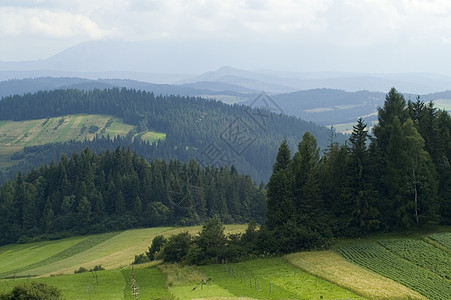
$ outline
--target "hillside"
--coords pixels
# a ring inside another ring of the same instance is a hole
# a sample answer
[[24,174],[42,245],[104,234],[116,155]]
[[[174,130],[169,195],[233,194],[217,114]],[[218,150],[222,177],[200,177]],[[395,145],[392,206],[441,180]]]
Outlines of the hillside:
[[[94,90],[88,91],[68,90],[43,91],[33,94],[18,95],[3,98],[0,102],[0,120],[26,121],[47,118],[60,118],[64,116],[80,114],[103,114],[121,118],[124,123],[135,126],[133,135],[149,131],[166,133],[166,140],[160,144],[136,143],[126,138],[106,143],[98,140],[83,142],[87,146],[97,149],[113,149],[119,146],[130,146],[142,155],[165,159],[179,159],[186,162],[193,158],[205,165],[235,165],[239,172],[250,175],[256,182],[266,181],[270,175],[278,144],[285,136],[294,148],[305,132],[309,131],[317,137],[319,145],[324,149],[330,142],[328,129],[296,118],[274,113],[264,112],[260,109],[237,105],[229,105],[216,101],[201,98],[173,96],[156,96],[152,93],[141,91],[114,88],[107,90]],[[38,167],[41,163],[58,159],[65,150],[68,154],[75,150],[80,150],[84,147],[72,148],[72,144],[46,144],[38,149],[25,148],[25,152],[39,153],[41,162],[37,165],[33,162],[25,163],[22,167],[4,171],[4,178],[9,178],[19,171],[29,170],[33,166]],[[337,135],[336,140],[341,143],[346,138],[342,135]]]
[[[268,80],[272,78],[268,74],[264,76],[230,68],[223,68],[215,72],[207,73],[187,81],[182,81],[177,84],[157,84],[131,80],[109,79],[57,78],[45,77],[16,80],[0,81],[0,97],[18,94],[33,93],[40,90],[71,89],[89,90],[122,87],[152,92],[156,95],[177,95],[196,96],[215,99],[229,104],[238,103],[254,106],[266,106],[255,101],[262,91],[273,91],[269,94],[273,102],[277,104],[282,112],[309,121],[325,126],[333,125],[338,132],[349,133],[358,118],[362,117],[368,124],[374,123],[377,117],[377,108],[383,105],[385,97],[385,92],[378,92],[369,90],[349,91],[342,89],[321,88],[296,90],[291,89],[279,90],[271,90],[266,82],[257,84],[253,86],[246,80],[236,82],[232,80],[233,76],[246,76],[255,81],[264,78]],[[446,91],[423,94],[404,93],[404,97],[415,102],[417,95],[423,102],[434,101],[437,108],[451,111],[451,91]]]
[[[105,137],[109,136],[112,138],[119,136],[124,138],[135,126],[123,123],[120,118],[104,115],[100,115],[78,114],[79,115],[68,115],[57,117],[24,121],[0,121],[0,168],[4,168],[19,163],[24,160],[27,154],[23,153],[24,147],[31,147],[39,145],[77,141],[93,140],[96,137]],[[139,139],[150,143],[165,139],[165,134],[149,131],[140,133]],[[132,141],[139,136],[137,133],[129,136]]]
[[[350,132],[358,119],[362,117],[367,124],[373,124],[377,119],[377,109],[383,106],[386,93],[379,92],[365,91],[348,92],[343,90],[323,89],[316,89],[312,90],[306,90],[283,94],[274,95],[272,97],[285,113],[322,125],[327,126],[333,125],[339,132]],[[451,110],[451,91],[445,91],[443,92],[419,95],[411,94],[403,94],[406,100],[416,101],[417,96],[420,96],[420,100],[424,102],[434,101],[435,106],[439,109]]]
[[[407,238],[380,236],[365,240],[355,240],[339,241],[336,251],[298,252],[281,258],[263,258],[238,263],[201,266],[188,266],[153,263],[135,266],[134,271],[141,298],[150,299],[173,296],[181,299],[231,297],[245,297],[257,299],[302,298],[317,299],[321,297],[325,299],[348,298],[409,299],[444,299],[449,293],[449,257],[451,232],[444,227],[444,232],[437,234],[415,234]],[[84,236],[52,241],[0,246],[0,291],[7,291],[20,282],[32,280],[57,286],[62,289],[66,299],[132,299],[130,284],[132,273],[130,265],[133,256],[146,250],[156,234],[167,236],[187,230],[192,233],[199,231],[200,227],[171,228],[162,227],[131,230],[99,235]],[[392,260],[374,261],[367,245],[378,245],[379,255],[390,256]],[[92,268],[99,265],[107,269],[102,271],[73,274],[79,267]],[[244,232],[244,226],[228,225],[226,229],[227,234]],[[402,262],[402,273],[392,273],[392,262]],[[193,290],[203,278],[208,279],[208,284]],[[356,248],[361,248],[350,258],[349,254]],[[367,258],[357,263],[359,257]],[[423,255],[425,249],[429,255]],[[417,278],[423,278],[419,283]],[[410,269],[403,269],[408,265]]]

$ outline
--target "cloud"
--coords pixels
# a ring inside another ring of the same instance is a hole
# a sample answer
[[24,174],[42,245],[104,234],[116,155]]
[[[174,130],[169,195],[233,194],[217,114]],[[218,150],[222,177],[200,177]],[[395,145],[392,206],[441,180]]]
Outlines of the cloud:
[[29,36],[62,39],[66,39],[84,37],[90,39],[96,39],[103,38],[111,34],[112,30],[107,30],[103,29],[95,22],[85,15],[65,11],[36,8],[27,8],[23,9],[7,7],[8,8],[0,8],[0,36],[5,37]]

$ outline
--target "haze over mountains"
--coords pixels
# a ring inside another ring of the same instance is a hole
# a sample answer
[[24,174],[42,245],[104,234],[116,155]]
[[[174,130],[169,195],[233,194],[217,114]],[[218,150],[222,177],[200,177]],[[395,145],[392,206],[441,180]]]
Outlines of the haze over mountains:
[[[275,94],[318,88],[329,88],[350,91],[368,90],[386,93],[393,85],[401,92],[416,94],[423,94],[442,91],[451,89],[451,77],[441,75],[424,73],[376,74],[332,72],[286,72],[270,70],[261,70],[260,66],[269,58],[259,56],[257,44],[252,58],[245,54],[240,55],[239,44],[232,54],[229,46],[226,54],[224,45],[217,43],[209,44],[183,43],[170,43],[110,41],[92,41],[76,45],[46,59],[30,61],[8,62],[0,61],[0,80],[48,76],[55,77],[78,77],[91,79],[106,78],[130,79],[161,84],[191,84],[202,82],[228,84],[237,85],[250,90],[264,91]],[[251,71],[218,65],[218,63],[234,66],[253,66]]]

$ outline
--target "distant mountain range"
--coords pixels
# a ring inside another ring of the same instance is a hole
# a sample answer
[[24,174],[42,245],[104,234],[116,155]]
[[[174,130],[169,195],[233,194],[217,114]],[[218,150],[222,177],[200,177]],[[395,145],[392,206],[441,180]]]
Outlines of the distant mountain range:
[[[129,79],[162,84],[196,84],[203,83],[203,89],[207,81],[211,85],[223,84],[240,86],[246,94],[251,90],[264,91],[270,94],[278,94],[310,89],[325,88],[352,91],[366,90],[386,93],[393,86],[403,93],[424,94],[443,91],[451,89],[451,77],[441,75],[421,73],[389,74],[376,74],[325,72],[286,72],[267,70],[256,70],[250,71],[229,67],[219,67],[212,62],[217,61],[239,65],[247,58],[239,55],[239,48],[236,53],[225,53],[220,44],[210,45],[186,43],[181,47],[180,43],[133,42],[119,41],[93,41],[79,44],[46,59],[31,61],[9,62],[0,62],[0,80],[45,77],[78,77],[90,79],[107,78]],[[198,75],[187,74],[187,70],[191,73],[195,73],[199,70],[214,70]],[[259,58],[256,52],[255,57]]]

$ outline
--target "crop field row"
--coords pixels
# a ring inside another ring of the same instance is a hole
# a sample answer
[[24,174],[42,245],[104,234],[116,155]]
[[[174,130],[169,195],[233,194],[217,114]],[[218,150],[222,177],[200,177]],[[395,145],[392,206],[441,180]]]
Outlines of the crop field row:
[[444,233],[439,233],[428,235],[428,237],[438,242],[446,247],[451,250],[451,232],[442,232]]
[[306,271],[314,275],[322,278],[359,294],[367,298],[384,299],[427,299],[418,293],[395,281],[380,275],[356,264],[346,260],[334,251],[313,251],[294,253],[285,256],[285,259],[293,265]]
[[435,273],[449,280],[451,279],[451,257],[448,253],[433,246],[432,245],[420,240],[408,239],[396,239],[394,240],[384,240],[379,243],[388,250],[393,253],[419,266]]
[[340,247],[337,250],[343,257],[368,269],[401,283],[414,290],[431,299],[446,299],[451,293],[451,286],[450,281],[439,275],[415,264],[388,250],[378,243],[374,242],[370,243],[362,243],[349,245]]

